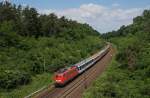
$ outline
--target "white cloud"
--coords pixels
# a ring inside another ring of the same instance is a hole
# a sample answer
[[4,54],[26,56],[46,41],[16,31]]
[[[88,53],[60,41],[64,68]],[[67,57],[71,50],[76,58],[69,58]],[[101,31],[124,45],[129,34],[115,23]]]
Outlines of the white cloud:
[[[118,7],[108,7],[91,3],[89,4],[84,4],[82,5],[78,8],[74,8],[59,10],[45,9],[47,10],[40,10],[41,14],[42,13],[48,14],[53,12],[57,14],[59,16],[66,16],[66,17],[71,19],[76,20],[79,22],[83,23],[87,23],[91,25],[92,26],[97,30],[102,33],[114,30],[119,29],[120,26],[125,25],[131,24],[134,17],[135,17],[142,14],[142,10],[143,12],[144,8],[138,8],[122,9]],[[118,6],[120,5],[114,4],[114,6]]]
[[111,5],[114,7],[119,7],[121,5],[117,3],[115,3]]

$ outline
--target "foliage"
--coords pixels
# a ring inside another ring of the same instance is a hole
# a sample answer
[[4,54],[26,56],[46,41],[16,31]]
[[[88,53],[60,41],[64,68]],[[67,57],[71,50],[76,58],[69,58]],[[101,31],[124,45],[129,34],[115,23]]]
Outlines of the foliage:
[[30,82],[31,80],[30,75],[28,73],[16,71],[14,70],[5,70],[5,72],[1,71],[0,74],[0,80],[1,78],[0,83],[0,87],[6,89],[14,88],[19,85],[24,85]]
[[66,19],[64,16],[59,18],[53,13],[47,15],[43,15],[39,14],[35,8],[26,7],[18,6],[11,4],[7,2],[5,4],[1,2],[0,5],[0,89],[4,90],[8,90],[16,88],[22,85],[28,84],[32,81],[32,77],[45,72],[48,73],[52,73],[60,68],[74,64],[91,55],[97,51],[105,45],[104,41],[100,39],[98,32],[94,30],[87,24],[82,24],[72,20]]
[[108,66],[107,70],[103,73],[103,75],[98,78],[93,84],[92,87],[91,87],[84,92],[83,97],[84,98],[149,98],[150,95],[149,90],[150,85],[149,84],[150,80],[146,75],[145,77],[145,72],[150,72],[147,70],[138,70],[134,71],[134,72],[127,69],[121,68],[120,69],[121,64],[116,61],[115,58],[111,61],[113,62]]
[[95,82],[91,88],[87,90],[88,91],[84,94],[84,98],[149,98],[150,96],[150,83],[150,57],[149,53],[150,49],[150,28],[149,30],[150,24],[150,10],[145,10],[142,16],[135,17],[132,24],[128,26],[122,26],[118,31],[114,31],[103,35],[103,37],[116,45],[118,49],[118,52],[115,58],[112,63],[109,67],[107,71],[96,81]]
[[20,86],[12,90],[7,91],[3,90],[0,90],[0,94],[1,98],[22,98],[40,89],[44,87],[45,86],[51,85],[52,84],[52,80],[53,76],[51,73],[41,73],[43,74],[39,74],[37,75],[32,77],[32,81],[27,85]]

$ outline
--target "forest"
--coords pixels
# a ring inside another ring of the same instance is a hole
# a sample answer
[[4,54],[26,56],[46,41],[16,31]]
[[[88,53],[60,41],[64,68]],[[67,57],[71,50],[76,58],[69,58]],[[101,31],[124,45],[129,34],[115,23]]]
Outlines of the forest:
[[80,23],[76,21],[67,18],[63,16],[59,17],[53,13],[50,13],[49,15],[37,13],[39,12],[35,9],[28,6],[25,7],[20,5],[16,5],[6,2],[5,3],[1,2],[0,5],[0,91],[10,91],[23,85],[27,85],[32,81],[32,77],[44,73],[53,73],[60,68],[74,64],[88,57],[101,49],[105,44],[104,40],[102,40],[100,34],[90,26],[88,24]]
[[102,76],[97,79],[93,84],[92,87],[87,90],[84,94],[84,98],[149,98],[150,96],[150,45],[150,10],[145,10],[141,16],[138,16],[133,19],[133,24],[126,26],[122,26],[119,30],[110,32],[107,33],[102,35],[103,38],[108,41],[112,43],[114,47],[116,47],[116,54],[111,63],[107,68],[107,69]]
[[[46,14],[41,14],[34,8],[28,6],[24,6],[12,4],[7,2],[0,2],[0,97],[9,98],[14,94],[14,98],[20,94],[19,96],[24,96],[19,93],[21,92],[20,88],[24,86],[31,85],[32,81],[36,81],[37,84],[36,76],[43,75],[50,80],[50,79],[47,73],[53,74],[57,70],[63,67],[69,66],[76,63],[97,52],[104,46],[106,41],[112,43],[116,51],[116,54],[111,63],[107,68],[105,72],[95,81],[91,87],[86,90],[83,96],[85,98],[150,98],[150,33],[150,10],[145,10],[142,15],[134,18],[132,24],[125,26],[121,26],[119,30],[114,31],[103,34],[101,34],[85,23],[79,23],[76,21],[66,18],[65,16],[59,17],[54,13]],[[9,96],[8,92],[15,91],[17,88],[19,92],[18,92]],[[24,91],[22,91],[24,95],[28,94]],[[39,82],[44,81],[43,77]],[[28,93],[31,93],[29,89],[27,89]]]

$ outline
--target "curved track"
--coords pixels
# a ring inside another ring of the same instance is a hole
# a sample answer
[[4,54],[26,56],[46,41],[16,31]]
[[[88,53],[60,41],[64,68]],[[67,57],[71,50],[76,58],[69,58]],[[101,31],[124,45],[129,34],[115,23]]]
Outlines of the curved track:
[[100,60],[93,66],[82,74],[76,78],[71,82],[65,86],[61,88],[53,88],[50,90],[46,90],[37,95],[36,94],[36,98],[81,98],[82,96],[83,91],[92,83],[92,81],[96,79],[96,77],[100,75],[104,70],[106,66],[111,61],[112,57],[112,56],[114,53],[114,49],[111,47],[110,51]]

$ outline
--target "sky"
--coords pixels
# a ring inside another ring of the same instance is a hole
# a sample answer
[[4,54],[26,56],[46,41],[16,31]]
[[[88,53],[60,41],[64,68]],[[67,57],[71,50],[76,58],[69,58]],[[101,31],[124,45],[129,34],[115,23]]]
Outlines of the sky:
[[34,7],[42,14],[47,14],[54,13],[60,17],[62,16],[66,16],[67,18],[75,20],[82,23],[87,23],[97,30],[101,33],[109,32],[110,31],[119,29],[121,25],[127,25],[131,24],[134,17],[141,15],[145,8],[146,9],[150,9],[150,0],[8,0],[18,5],[20,4],[24,6],[29,5],[30,7]]

